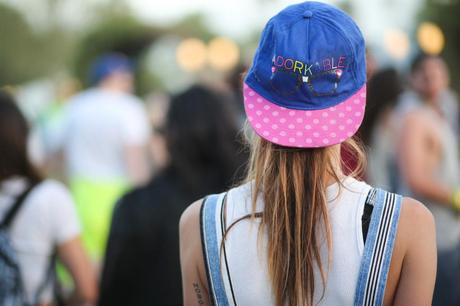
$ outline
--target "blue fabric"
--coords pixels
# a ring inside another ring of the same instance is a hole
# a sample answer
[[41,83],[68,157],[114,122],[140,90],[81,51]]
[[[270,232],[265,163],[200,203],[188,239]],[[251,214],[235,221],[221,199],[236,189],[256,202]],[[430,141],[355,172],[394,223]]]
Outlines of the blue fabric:
[[366,288],[367,280],[369,276],[369,271],[371,266],[371,262],[376,242],[377,235],[383,210],[384,193],[380,190],[377,191],[377,196],[372,213],[371,221],[370,223],[364,251],[361,261],[361,265],[356,291],[355,306],[363,305],[363,302]]
[[[399,220],[401,204],[401,196],[394,194],[394,203],[391,201],[390,194],[378,188],[373,210],[368,234],[362,259],[355,297],[355,306],[369,305],[381,306],[383,302],[387,279],[397,231],[397,227]],[[371,277],[378,282],[376,287],[367,287]],[[383,250],[379,246],[384,248],[381,258],[377,257],[382,262],[372,260]],[[373,296],[370,301],[366,301],[366,291]],[[371,274],[372,267],[376,268],[378,273]],[[379,262],[382,266],[377,266]],[[385,231],[386,227],[388,231]]]
[[99,57],[93,62],[90,71],[90,82],[94,85],[100,82],[109,76],[113,73],[119,71],[125,72],[129,72],[129,73],[133,71],[133,64],[129,58],[121,54],[114,53],[112,54],[106,54]]
[[384,257],[383,267],[381,272],[376,299],[376,305],[382,305],[383,303],[388,274],[390,267],[393,250],[397,232],[397,228],[399,220],[401,205],[402,197],[398,195],[395,195],[394,209],[392,218],[393,218],[390,225],[390,229],[386,243],[386,247]]
[[220,261],[220,253],[219,251],[220,247],[217,236],[216,215],[217,206],[222,198],[221,195],[210,195],[203,204],[204,205],[203,212],[203,221],[205,245],[206,257],[208,268],[211,288],[210,289],[216,306],[227,306],[229,305],[222,277]]
[[0,229],[0,279],[0,305],[11,306],[19,306],[24,305],[23,299],[24,295],[21,278],[19,265],[16,252],[11,243],[11,240],[8,232],[4,229]]
[[366,83],[365,44],[362,34],[353,20],[344,12],[332,6],[317,2],[309,1],[303,3],[289,6],[274,17],[270,19],[263,31],[259,46],[256,52],[253,64],[248,73],[245,82],[260,95],[271,102],[291,109],[308,110],[315,110],[322,109],[339,104],[357,92]]

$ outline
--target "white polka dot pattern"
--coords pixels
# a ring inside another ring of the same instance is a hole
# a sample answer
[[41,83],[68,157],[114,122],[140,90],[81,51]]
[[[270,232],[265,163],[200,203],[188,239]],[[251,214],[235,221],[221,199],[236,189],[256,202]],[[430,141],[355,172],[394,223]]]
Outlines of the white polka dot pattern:
[[363,119],[366,101],[366,84],[356,93],[345,101],[339,104],[329,108],[318,110],[294,110],[279,106],[265,99],[245,84],[244,87],[244,100],[245,108],[250,124],[254,129],[258,135],[269,141],[283,146],[292,147],[303,147],[305,148],[330,146],[344,141],[354,135],[358,129]]

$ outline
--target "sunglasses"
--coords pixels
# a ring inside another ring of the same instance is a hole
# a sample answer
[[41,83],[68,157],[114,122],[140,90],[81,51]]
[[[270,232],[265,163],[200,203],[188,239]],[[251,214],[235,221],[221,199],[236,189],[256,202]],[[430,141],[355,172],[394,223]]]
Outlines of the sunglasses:
[[274,76],[271,81],[272,90],[283,96],[296,96],[305,86],[313,95],[319,97],[336,95],[343,71],[343,70],[339,68],[332,69],[327,71],[320,72],[310,76],[306,76],[296,73],[291,70],[287,70],[281,67],[274,72]]

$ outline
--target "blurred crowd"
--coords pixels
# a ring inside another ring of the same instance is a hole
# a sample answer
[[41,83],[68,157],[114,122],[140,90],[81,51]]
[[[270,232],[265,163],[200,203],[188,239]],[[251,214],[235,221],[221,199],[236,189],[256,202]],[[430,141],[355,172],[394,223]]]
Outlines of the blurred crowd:
[[[35,122],[27,122],[17,105],[12,93],[2,90],[0,96],[0,218],[6,216],[22,197],[21,209],[11,224],[11,243],[16,250],[27,302],[31,305],[51,305],[56,301],[65,305],[182,305],[178,225],[181,214],[190,203],[206,195],[223,191],[244,179],[248,154],[246,146],[241,85],[243,66],[231,75],[223,85],[197,84],[176,95],[152,94],[143,100],[133,94],[135,65],[124,54],[102,54],[91,66],[91,88],[81,90],[73,84],[67,84],[58,97]],[[358,134],[368,152],[368,164],[361,177],[373,185],[421,200],[430,210],[436,219],[439,263],[434,305],[459,305],[460,293],[454,286],[460,278],[460,224],[457,214],[460,210],[459,123],[459,106],[456,92],[449,87],[449,70],[441,57],[423,54],[414,58],[409,71],[401,71],[391,67],[380,67],[369,52],[366,118]],[[354,170],[354,157],[342,151],[344,167]]]

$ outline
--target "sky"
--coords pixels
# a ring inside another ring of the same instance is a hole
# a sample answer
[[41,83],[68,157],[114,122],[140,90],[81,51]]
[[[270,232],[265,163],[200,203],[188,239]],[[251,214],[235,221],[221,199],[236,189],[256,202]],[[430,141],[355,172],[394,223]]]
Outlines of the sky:
[[[255,30],[262,27],[268,18],[278,11],[290,4],[298,2],[290,0],[120,0],[127,3],[137,16],[147,22],[162,25],[171,24],[190,14],[199,13],[205,17],[211,27],[215,28],[215,32],[236,39],[241,39]],[[118,0],[53,0],[59,2],[59,14],[63,23],[78,27],[86,22],[87,9],[93,4],[116,2]],[[0,0],[19,8],[33,24],[46,23],[46,2],[51,0]],[[332,3],[336,0],[325,0],[324,2]]]
[[[143,20],[167,23],[177,20],[186,15],[195,12],[200,12],[206,17],[210,25],[215,28],[217,32],[236,39],[243,38],[247,35],[251,34],[255,29],[262,28],[265,22],[275,13],[285,7],[299,1],[285,0],[233,0],[229,1],[215,0],[175,0],[169,1],[155,0],[151,1],[141,0],[128,0],[132,7]],[[337,1],[331,0],[326,0],[327,3],[334,3]]]
[[[262,28],[265,22],[278,11],[291,4],[299,2],[291,0],[233,0],[229,1],[215,0],[128,0],[130,4],[136,13],[144,20],[165,23],[171,22],[193,12],[201,12],[206,16],[212,26],[216,28],[218,32],[236,39],[244,37],[255,29]],[[377,41],[385,29],[392,28],[399,28],[408,32],[412,31],[416,14],[420,4],[424,0],[350,0],[355,18],[367,37],[373,41]],[[340,0],[325,0],[324,2],[335,4],[340,3]]]

